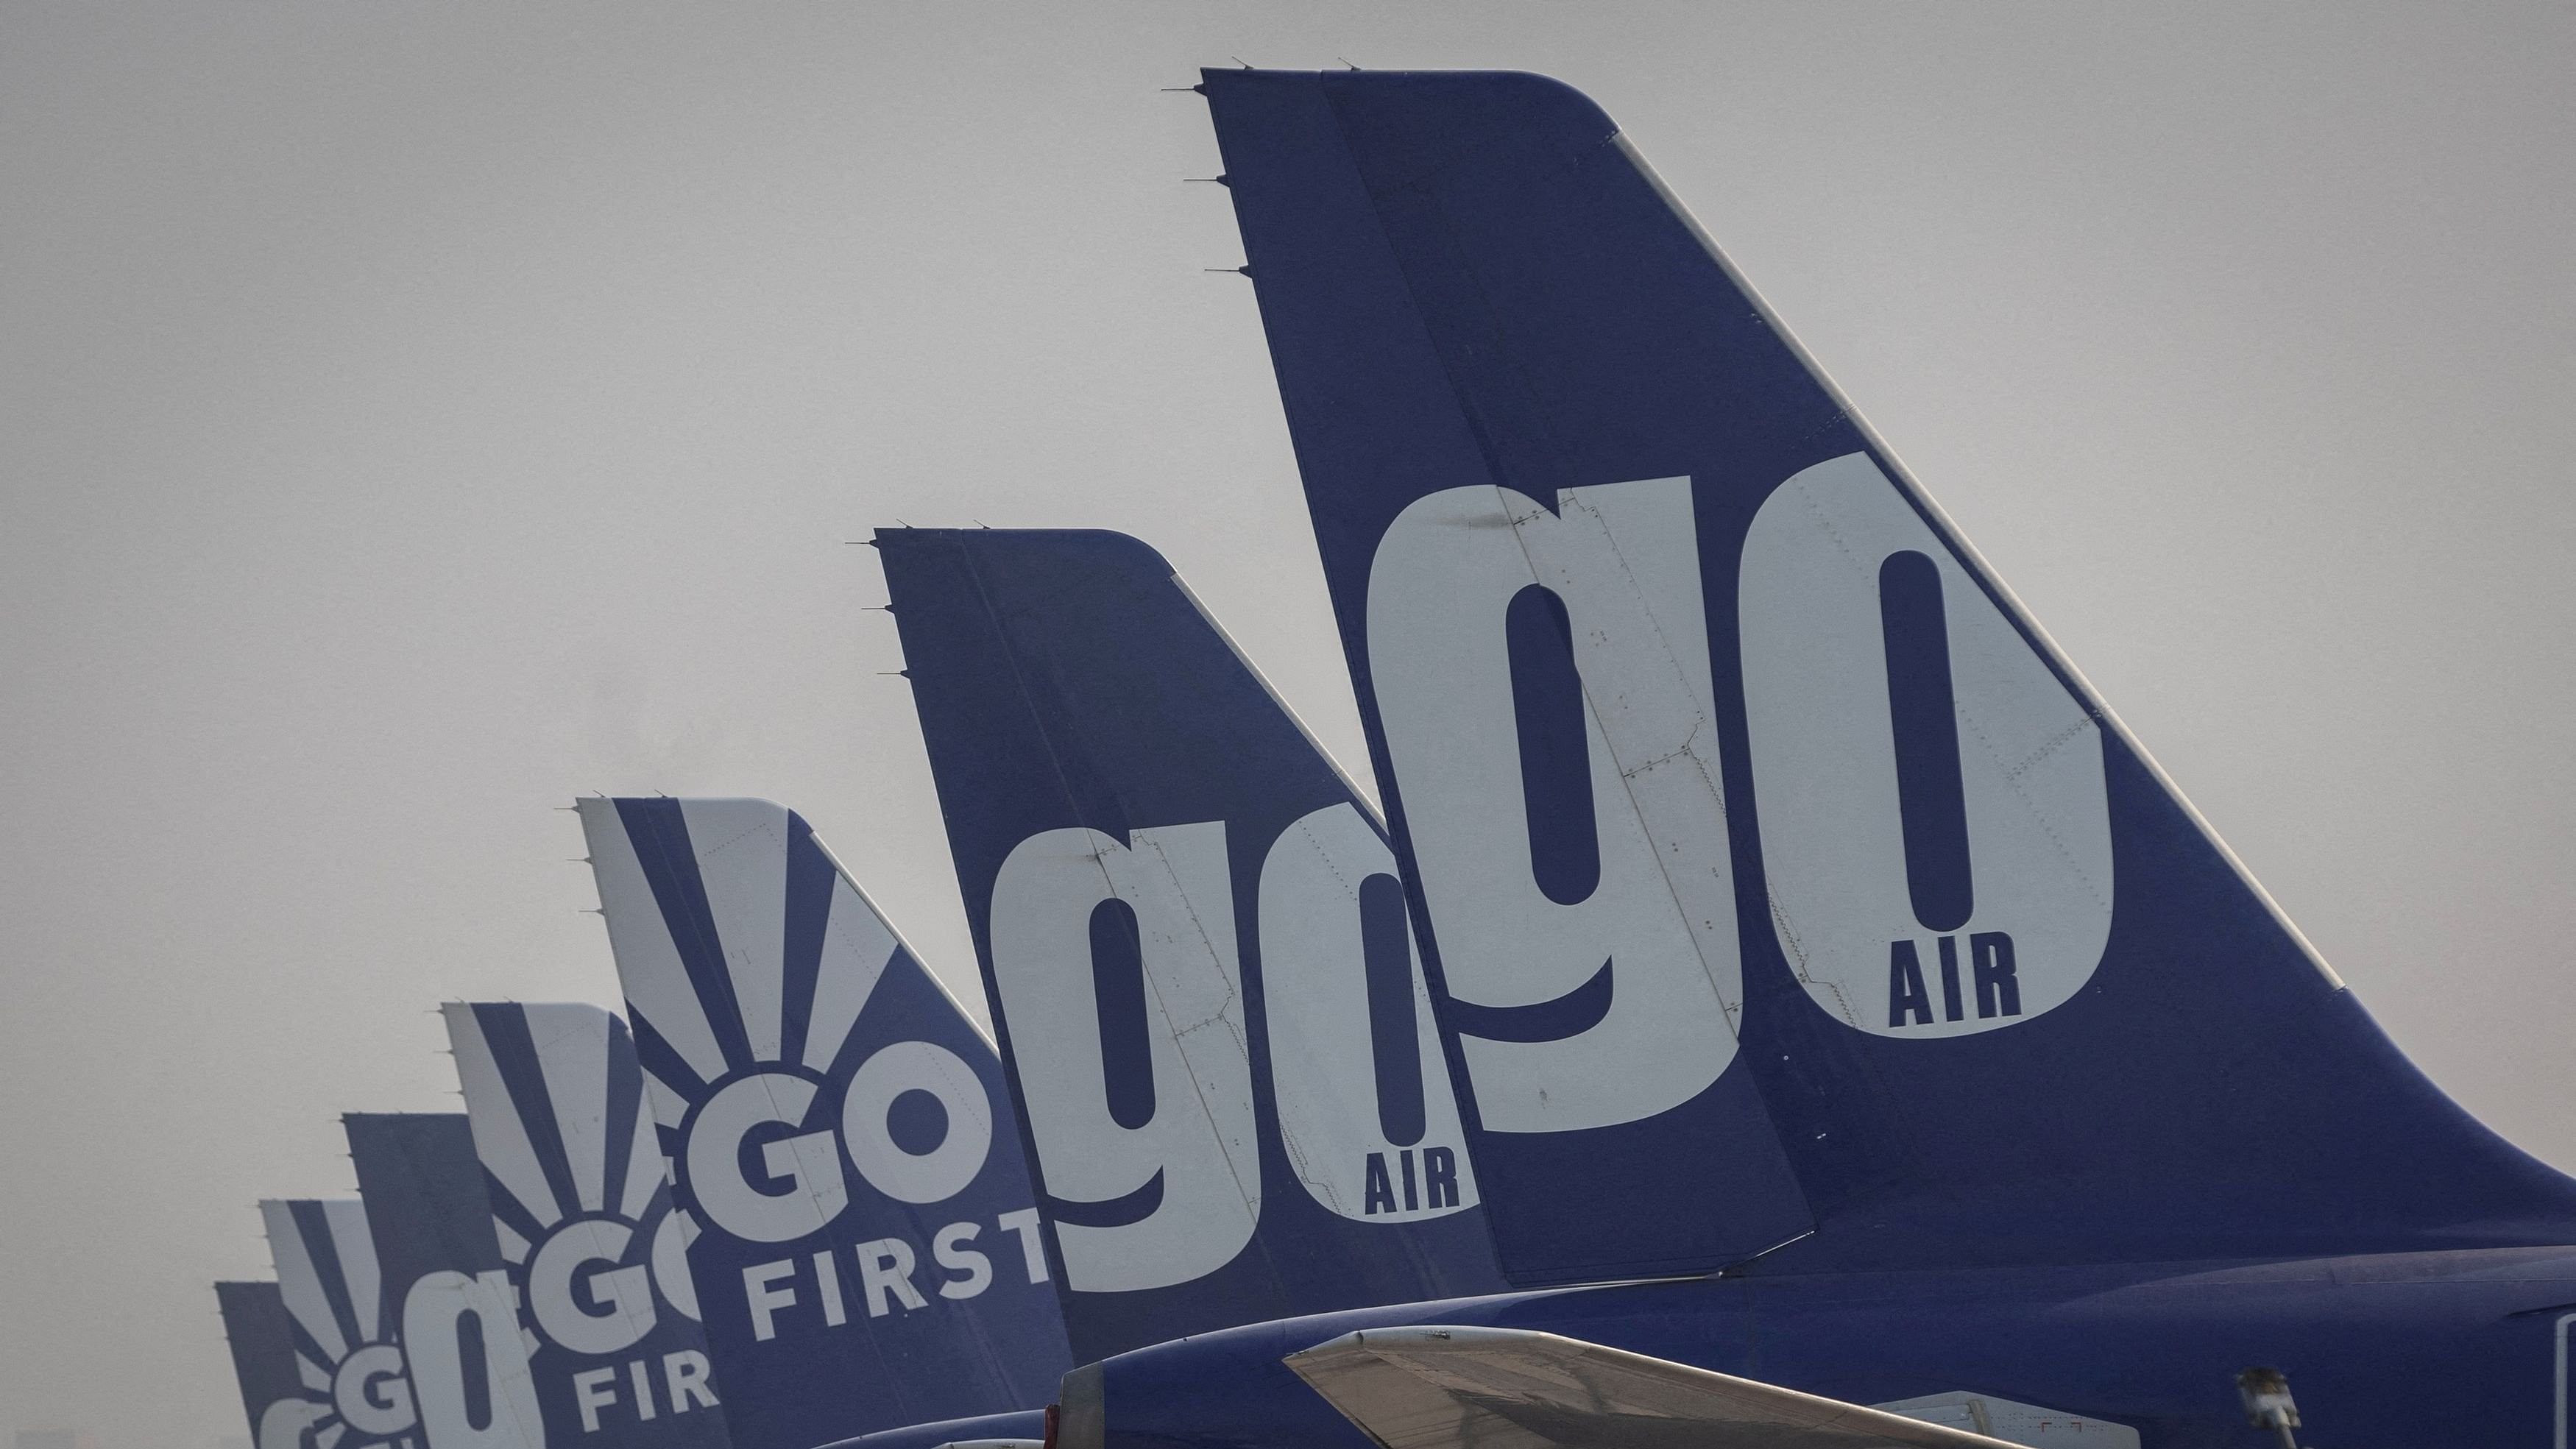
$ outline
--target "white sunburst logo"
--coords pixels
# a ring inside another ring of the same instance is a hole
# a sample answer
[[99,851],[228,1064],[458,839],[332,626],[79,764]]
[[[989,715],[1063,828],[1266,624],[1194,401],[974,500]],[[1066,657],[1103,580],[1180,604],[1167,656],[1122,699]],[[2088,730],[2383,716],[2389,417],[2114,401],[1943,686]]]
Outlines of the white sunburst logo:
[[656,1119],[666,1129],[681,1199],[740,1252],[745,1325],[754,1341],[909,1315],[979,1296],[1009,1275],[1023,1289],[1050,1281],[1036,1210],[1013,1152],[993,1153],[1004,1126],[986,1079],[998,1076],[998,1059],[868,901],[795,815],[767,800],[584,799],[579,806]]
[[580,1362],[556,1388],[555,1405],[569,1404],[582,1432],[717,1407],[708,1361],[694,1323],[698,1310],[685,1253],[695,1226],[673,1207],[632,1044],[623,1023],[594,1005],[449,1004],[444,1010],[502,1251],[540,1356],[549,1348]]
[[296,1371],[310,1399],[281,1401],[267,1409],[260,1427],[262,1449],[294,1449],[307,1433],[315,1449],[422,1449],[412,1388],[399,1339],[401,1305],[387,1301],[363,1203],[351,1199],[263,1201],[260,1206],[283,1300],[293,1325]]

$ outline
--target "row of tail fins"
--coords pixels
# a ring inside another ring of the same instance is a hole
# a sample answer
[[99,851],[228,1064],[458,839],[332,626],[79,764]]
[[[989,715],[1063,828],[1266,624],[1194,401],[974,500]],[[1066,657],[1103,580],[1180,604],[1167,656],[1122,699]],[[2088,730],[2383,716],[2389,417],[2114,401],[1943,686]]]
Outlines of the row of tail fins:
[[[2565,1240],[2571,1184],[2488,1133],[2426,1082],[2372,1023],[1587,99],[1530,75],[1219,71],[1204,78],[1385,812],[1336,767],[1150,547],[1106,532],[903,529],[876,535],[999,1045],[988,1042],[795,814],[758,800],[588,799],[580,805],[633,1031],[528,1008],[453,1008],[489,1209],[447,1207],[491,1232],[371,1222],[381,1281],[516,1273],[570,1220],[633,1239],[599,1261],[665,1267],[655,1235],[685,1236],[686,1313],[663,1282],[625,1306],[713,1352],[732,1442],[753,1449],[1046,1403],[1067,1366],[1191,1332],[1333,1309],[1645,1275],[2231,1258]],[[318,1361],[393,1299],[353,1288],[354,1209],[272,1204],[285,1312],[244,1284],[225,1290],[237,1345],[290,1320],[298,1356]],[[661,1432],[685,1423],[650,1333],[596,1360],[658,1365],[621,1390],[662,1397]],[[487,1145],[475,1074],[533,1130]],[[531,1400],[550,1435],[571,1426],[539,1367]],[[530,1108],[579,1080],[595,1120]],[[453,1125],[427,1118],[416,1151],[466,1152]]]

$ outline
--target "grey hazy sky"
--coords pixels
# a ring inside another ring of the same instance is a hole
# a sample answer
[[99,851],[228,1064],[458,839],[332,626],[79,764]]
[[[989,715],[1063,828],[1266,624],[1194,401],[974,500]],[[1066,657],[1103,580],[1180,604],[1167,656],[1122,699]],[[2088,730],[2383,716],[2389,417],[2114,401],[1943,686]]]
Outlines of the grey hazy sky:
[[1113,526],[1161,546],[1345,758],[1363,759],[1248,286],[1198,269],[1240,260],[1214,161],[1195,65],[1505,66],[1554,72],[1598,96],[2410,1053],[2470,1108],[2537,1153],[2576,1166],[2567,1043],[2576,1019],[2570,576],[2576,50],[2567,5],[1026,5],[0,4],[0,972],[0,1413],[93,1425],[112,1449],[195,1449],[240,1426],[207,1281],[267,1271],[252,1199],[349,1189],[337,1113],[453,1106],[433,1003],[452,997],[615,1000],[569,799],[579,791],[760,793],[800,808],[959,991],[979,997],[928,781],[871,553],[841,544],[883,522]]

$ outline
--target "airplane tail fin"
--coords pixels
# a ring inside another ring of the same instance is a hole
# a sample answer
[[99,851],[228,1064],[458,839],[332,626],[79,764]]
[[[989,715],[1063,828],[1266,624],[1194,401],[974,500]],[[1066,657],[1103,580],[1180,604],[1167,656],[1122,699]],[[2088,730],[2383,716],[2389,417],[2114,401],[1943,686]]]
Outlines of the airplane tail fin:
[[1066,1316],[1079,1360],[1240,1322],[1499,1289],[1489,1235],[1388,846],[1370,808],[1152,549],[1128,536],[1092,531],[898,529],[875,534],[976,945],[1063,1263]]
[[[1682,211],[1599,107],[1559,82],[1518,74],[1207,72],[1204,81],[1339,622],[1403,860],[1420,893],[1454,1028],[1474,1046],[1485,1012],[1598,970],[1608,997],[1716,998],[1819,1225],[1781,1264],[2040,1261],[2562,1240],[2576,1186],[2493,1136],[2432,1087],[2391,1044]],[[1623,1016],[1603,1044],[1637,1067],[1726,1051],[1706,1015]],[[1661,1098],[1647,1092],[1599,1117],[1652,1125]],[[1677,1131],[1653,1144],[1668,1164],[1705,1150]],[[1703,1213],[1679,1200],[1643,1209],[1650,1221]]]
[[400,1345],[400,1304],[384,1293],[363,1202],[356,1198],[264,1200],[259,1205],[288,1322],[295,1374],[314,1406],[309,1414],[296,1410],[283,1417],[305,1420],[318,1436],[359,1449],[389,1444],[416,1424],[407,1395],[385,1387],[405,1374]]
[[718,1382],[708,1358],[686,1252],[692,1224],[673,1207],[634,1049],[624,1022],[590,1004],[450,1003],[442,1007],[502,1258],[535,1343],[530,1354],[537,1406],[550,1443],[613,1431],[614,1442],[643,1449],[730,1449]]
[[299,1449],[303,1434],[319,1419],[324,1405],[307,1391],[298,1374],[292,1324],[277,1283],[268,1281],[229,1281],[215,1283],[218,1305],[254,1445],[261,1449]]
[[648,798],[579,801],[603,909],[663,1145],[699,1235],[690,1249],[711,1346],[734,1401],[727,1409],[737,1449],[797,1449],[866,1431],[1044,1404],[1069,1360],[1001,1064],[992,1045],[909,950],[799,816],[765,800]]
[[342,1119],[384,1294],[397,1308],[410,1397],[426,1442],[466,1441],[479,1449],[542,1449],[546,1442],[541,1404],[467,1115],[463,1113],[352,1113]]

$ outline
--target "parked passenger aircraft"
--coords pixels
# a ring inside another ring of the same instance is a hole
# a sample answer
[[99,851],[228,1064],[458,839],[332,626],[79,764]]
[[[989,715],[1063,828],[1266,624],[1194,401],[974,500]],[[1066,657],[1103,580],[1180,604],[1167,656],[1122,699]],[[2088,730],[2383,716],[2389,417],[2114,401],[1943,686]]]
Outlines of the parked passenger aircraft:
[[1058,1449],[1209,1443],[1259,1447],[1811,1443],[2228,1445],[2291,1432],[2281,1370],[2321,1440],[2340,1446],[2565,1443],[2567,1338],[2576,1298],[2576,1186],[2470,1120],[2401,1056],[1590,102],[1554,81],[1518,75],[1216,71],[1203,78],[1486,1205],[1512,1294],[1267,1322],[1120,1355],[1067,1377]]

